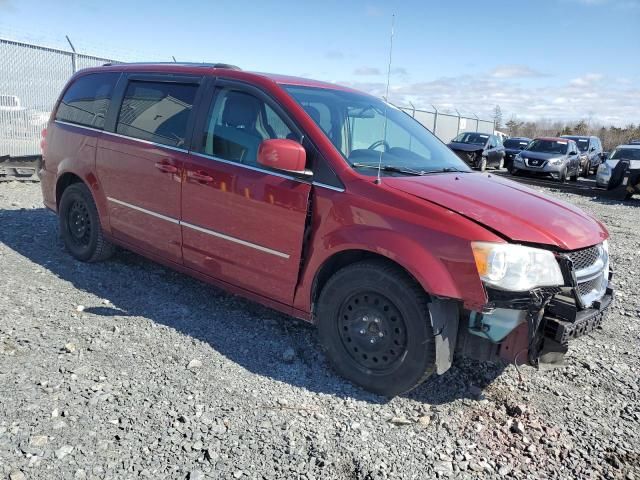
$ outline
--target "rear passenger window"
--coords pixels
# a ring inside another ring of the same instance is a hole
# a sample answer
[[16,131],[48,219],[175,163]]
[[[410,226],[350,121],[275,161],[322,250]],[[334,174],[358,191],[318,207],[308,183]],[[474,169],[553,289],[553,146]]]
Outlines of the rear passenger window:
[[159,82],[131,81],[127,87],[120,111],[116,128],[116,133],[174,147],[184,147],[187,134],[187,125],[198,86],[194,84],[164,83]]
[[91,74],[78,78],[66,91],[57,110],[55,119],[85,126],[102,129],[104,125],[105,118],[114,87],[121,73],[105,73],[103,74]]

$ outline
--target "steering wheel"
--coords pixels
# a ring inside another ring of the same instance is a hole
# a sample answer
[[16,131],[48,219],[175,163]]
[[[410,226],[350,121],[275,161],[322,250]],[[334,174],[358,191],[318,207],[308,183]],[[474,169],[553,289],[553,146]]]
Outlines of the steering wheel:
[[390,149],[390,145],[384,140],[378,140],[370,145],[368,148],[370,150],[374,150],[380,146],[384,146],[384,152],[386,152]]

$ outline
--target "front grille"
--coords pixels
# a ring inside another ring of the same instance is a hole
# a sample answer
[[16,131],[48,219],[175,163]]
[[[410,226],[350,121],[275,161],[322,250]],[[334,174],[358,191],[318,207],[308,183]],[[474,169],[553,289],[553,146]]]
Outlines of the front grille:
[[528,167],[532,167],[541,168],[545,166],[546,162],[546,160],[540,159],[534,159],[528,158],[524,161]]
[[600,289],[603,280],[601,275],[596,278],[579,284],[578,285],[578,290],[581,296],[584,296],[590,293],[594,290]]
[[473,154],[471,153],[459,151],[454,152],[464,161],[468,163],[469,162],[473,159]]
[[568,254],[569,258],[572,260],[574,267],[576,271],[592,266],[596,262],[600,256],[600,247],[598,245],[585,249],[572,252]]
[[577,282],[577,292],[581,299],[585,307],[589,307],[595,301],[601,299],[605,292],[608,284],[608,254],[601,244],[588,248],[568,253],[567,256],[572,262],[573,267]]

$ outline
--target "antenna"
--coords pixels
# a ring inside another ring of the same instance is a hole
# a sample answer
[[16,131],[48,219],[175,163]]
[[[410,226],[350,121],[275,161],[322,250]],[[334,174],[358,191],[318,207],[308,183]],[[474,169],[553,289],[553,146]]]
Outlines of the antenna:
[[395,14],[392,14],[391,23],[390,41],[389,52],[389,57],[387,75],[386,91],[384,99],[385,103],[384,114],[383,139],[383,143],[382,145],[383,149],[380,153],[377,175],[376,184],[382,184],[381,178],[382,156],[383,156],[386,143],[387,127],[388,102],[389,94],[390,76],[392,60],[393,41],[395,18]]

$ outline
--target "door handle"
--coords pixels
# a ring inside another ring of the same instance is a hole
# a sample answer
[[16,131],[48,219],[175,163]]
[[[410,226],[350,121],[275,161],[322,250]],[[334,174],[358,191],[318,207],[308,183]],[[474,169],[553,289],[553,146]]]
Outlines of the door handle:
[[202,172],[196,171],[187,171],[187,177],[192,180],[203,183],[210,183],[214,181],[213,177]]
[[157,162],[156,164],[155,162],[155,167],[161,171],[167,173],[176,173],[178,172],[178,168],[170,164],[161,162]]

